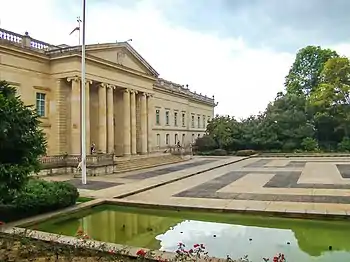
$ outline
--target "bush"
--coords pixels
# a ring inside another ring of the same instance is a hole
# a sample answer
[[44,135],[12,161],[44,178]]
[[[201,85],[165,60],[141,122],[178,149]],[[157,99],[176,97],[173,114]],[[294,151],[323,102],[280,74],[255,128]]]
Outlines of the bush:
[[227,151],[223,149],[216,149],[212,151],[212,155],[217,156],[225,156],[227,155]]
[[350,138],[348,137],[344,137],[340,143],[339,142],[338,147],[339,151],[344,152],[349,152],[350,150]]
[[0,158],[0,201],[7,201],[12,198],[19,191],[21,191],[26,184],[31,173],[39,171],[40,165],[38,157],[44,154],[46,150],[46,141],[44,133],[39,127],[39,118],[34,108],[25,105],[16,94],[16,89],[4,81],[0,81]]
[[205,135],[204,136],[196,139],[194,147],[195,147],[197,151],[203,151],[201,152],[210,151],[214,149],[217,148],[217,145],[215,141],[211,136]]
[[240,150],[236,152],[236,156],[250,156],[258,153],[254,150],[250,149],[246,150]]
[[303,139],[301,145],[302,146],[304,150],[309,151],[315,151],[319,150],[319,148],[318,143],[316,139],[309,137],[307,137]]
[[75,204],[79,194],[77,188],[72,185],[65,182],[50,182],[37,179],[29,180],[29,181],[24,190],[18,193],[13,200],[7,203],[0,204],[0,221],[7,222],[52,211],[71,206]]

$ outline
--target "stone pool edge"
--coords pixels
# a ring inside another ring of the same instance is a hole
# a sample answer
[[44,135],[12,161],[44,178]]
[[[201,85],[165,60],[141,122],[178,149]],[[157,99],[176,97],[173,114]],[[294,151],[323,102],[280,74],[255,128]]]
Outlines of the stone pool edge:
[[[49,240],[66,245],[76,245],[80,239],[74,237],[61,235],[39,231],[26,229],[24,227],[58,217],[62,215],[67,216],[97,206],[104,205],[104,204],[154,209],[165,210],[171,210],[194,211],[240,214],[255,215],[270,217],[287,218],[314,219],[325,220],[342,220],[349,219],[350,215],[321,213],[309,212],[311,213],[303,212],[270,211],[246,209],[224,208],[193,206],[183,206],[164,204],[156,204],[144,203],[122,199],[96,199],[57,211],[28,218],[6,224],[0,227],[0,232],[7,234],[23,236],[23,232],[30,232],[29,238],[46,241]],[[160,258],[170,260],[174,258],[176,254],[172,252],[161,251],[138,247],[123,245],[114,243],[104,242],[93,240],[87,240],[90,244],[87,248],[108,252],[106,249],[116,250],[117,255],[119,250],[128,252],[125,254],[118,254],[127,257],[133,258],[137,257],[137,251],[141,249],[146,251],[151,251],[155,255],[148,260],[158,261]],[[210,258],[212,262],[226,261],[225,259],[215,258]],[[101,250],[102,243],[104,248]]]

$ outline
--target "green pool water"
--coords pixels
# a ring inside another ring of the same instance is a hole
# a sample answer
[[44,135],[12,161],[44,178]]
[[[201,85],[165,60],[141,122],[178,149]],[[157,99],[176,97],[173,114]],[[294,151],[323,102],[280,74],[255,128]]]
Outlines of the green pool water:
[[253,262],[261,262],[263,257],[270,257],[280,252],[284,253],[289,261],[306,262],[312,261],[323,262],[343,262],[350,261],[350,243],[349,239],[350,227],[350,221],[326,221],[280,218],[218,213],[205,213],[181,211],[172,211],[103,205],[78,213],[47,221],[37,225],[31,225],[30,228],[42,231],[72,236],[80,229],[96,240],[166,251],[176,251],[178,242],[183,242],[188,248],[197,243],[202,243],[206,246],[210,256],[225,258],[229,254],[233,259],[248,255]]

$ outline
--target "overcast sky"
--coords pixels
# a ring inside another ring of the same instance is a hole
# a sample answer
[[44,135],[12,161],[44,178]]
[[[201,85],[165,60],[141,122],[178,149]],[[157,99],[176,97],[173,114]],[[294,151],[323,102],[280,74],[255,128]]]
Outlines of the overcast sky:
[[[293,61],[297,50],[309,44],[334,48],[340,55],[350,55],[350,31],[349,0],[165,0],[87,0],[87,43],[113,42],[133,39],[132,45],[160,74],[164,78],[180,84],[188,84],[192,90],[210,96],[214,95],[219,104],[215,113],[235,115],[238,119],[264,110],[268,102],[274,99],[277,92],[283,90],[284,79]],[[34,38],[54,44],[68,44],[73,45],[78,43],[78,35],[68,36],[76,24],[76,17],[81,15],[81,0],[0,0],[0,27],[23,34],[26,30]]]

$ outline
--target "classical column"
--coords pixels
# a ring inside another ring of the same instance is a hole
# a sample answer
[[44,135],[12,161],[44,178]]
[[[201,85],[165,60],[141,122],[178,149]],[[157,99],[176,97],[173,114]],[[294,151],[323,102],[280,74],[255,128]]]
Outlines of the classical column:
[[107,89],[107,126],[108,130],[107,134],[108,140],[108,153],[114,153],[114,123],[113,118],[114,120],[114,110],[113,91],[115,87],[111,85],[109,85]]
[[106,89],[107,85],[102,83],[99,87],[98,92],[99,103],[98,108],[98,118],[99,122],[98,131],[98,149],[104,153],[106,153],[107,149],[107,144],[106,146],[107,141],[106,114],[107,114],[106,105]]
[[146,154],[147,152],[147,98],[146,93],[142,93],[141,96],[141,118],[141,154]]
[[130,93],[130,106],[131,124],[131,153],[132,155],[136,155],[137,153],[137,143],[136,120],[136,96],[137,92],[133,90],[131,90]]
[[124,92],[123,97],[123,101],[124,125],[123,137],[124,139],[124,155],[130,155],[130,144],[131,140],[130,135],[130,93],[128,89],[125,89]]
[[148,144],[148,148],[147,150],[150,154],[152,151],[152,146],[153,148],[152,141],[152,133],[154,114],[155,113],[153,109],[152,98],[153,95],[152,94],[148,94],[147,103],[147,111],[148,117],[147,128],[148,134],[147,133]]
[[86,122],[86,154],[90,154],[91,153],[90,150],[91,143],[90,132],[91,127],[90,120],[90,86],[92,83],[92,81],[91,80],[87,80],[85,86],[85,100],[86,106],[85,110]]
[[71,122],[70,131],[71,134],[70,139],[70,154],[75,155],[80,155],[81,148],[80,146],[81,142],[80,135],[80,85],[80,79],[77,77],[73,77],[71,78],[67,78],[68,82],[72,82],[71,94],[70,101],[71,101],[70,105],[71,115],[70,124]]

